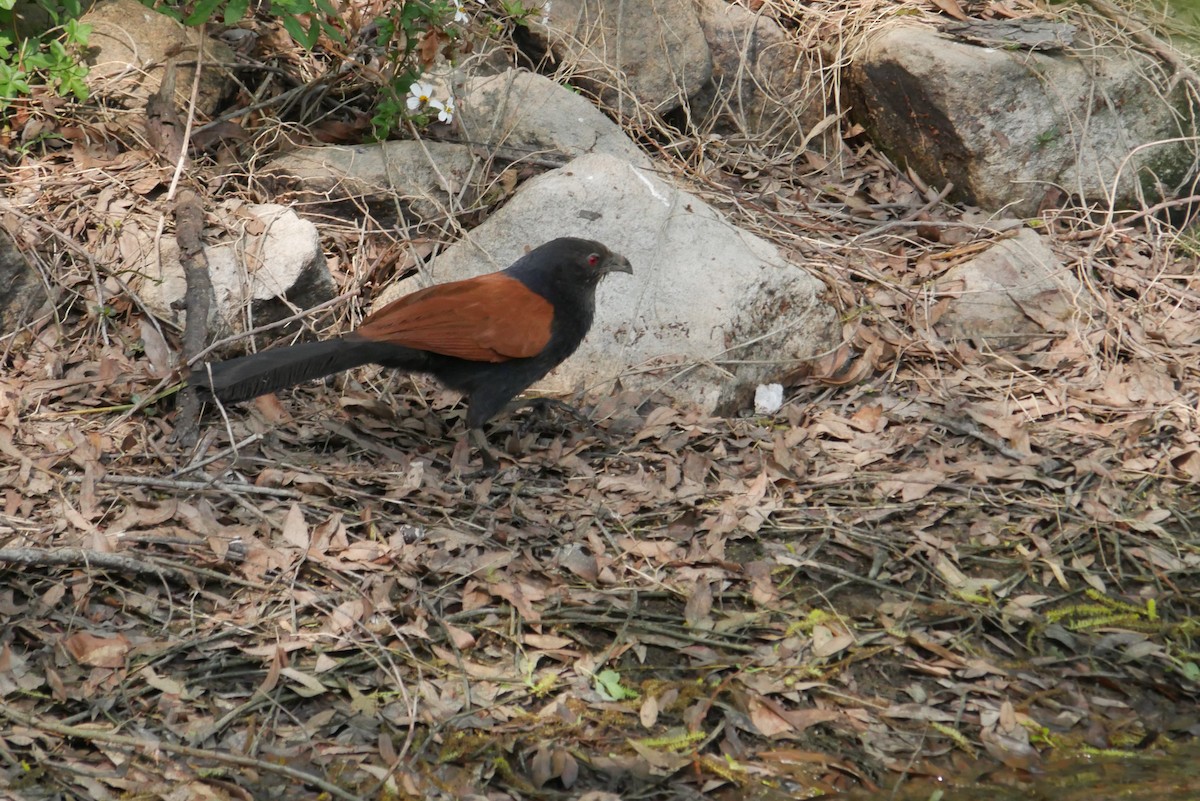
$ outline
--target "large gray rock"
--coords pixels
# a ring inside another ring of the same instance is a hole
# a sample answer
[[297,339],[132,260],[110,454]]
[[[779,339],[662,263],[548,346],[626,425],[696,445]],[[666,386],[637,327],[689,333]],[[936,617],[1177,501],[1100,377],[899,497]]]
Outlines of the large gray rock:
[[711,80],[690,98],[689,104],[696,127],[701,130],[711,129],[724,134],[737,134],[772,143],[781,148],[803,144],[825,117],[825,92],[816,58],[811,50],[807,51],[769,15],[753,12],[739,3],[726,0],[700,0],[699,19],[712,56],[713,72]]
[[937,187],[953,182],[957,198],[992,210],[1003,208],[1024,216],[1035,214],[1045,194],[1054,188],[1106,204],[1115,184],[1117,207],[1138,206],[1141,191],[1156,196],[1160,184],[1170,192],[1186,177],[1193,163],[1192,144],[1164,140],[1195,135],[1185,122],[1183,82],[1172,94],[1165,89],[1168,77],[1154,59],[1125,47],[1100,45],[1073,52],[1044,52],[986,47],[954,40],[922,25],[896,24],[878,34],[856,60],[852,73],[855,112],[875,143]]
[[94,26],[88,42],[87,58],[90,68],[87,82],[92,92],[131,108],[143,109],[149,97],[158,91],[164,75],[164,65],[172,58],[178,60],[175,89],[175,100],[177,108],[186,109],[191,93],[198,50],[204,51],[197,105],[203,115],[212,116],[229,87],[228,71],[236,61],[233,50],[222,42],[203,35],[199,28],[186,26],[133,0],[102,0],[85,13],[80,22]]
[[0,337],[7,337],[25,328],[43,308],[49,299],[43,280],[36,269],[32,266],[5,229],[0,226]]
[[303,211],[319,212],[354,218],[361,216],[364,208],[383,225],[410,223],[440,224],[460,213],[474,199],[481,174],[468,146],[452,143],[404,140],[364,145],[331,145],[300,148],[269,161],[255,177],[264,193],[276,199],[294,203]]
[[1050,248],[1045,238],[1029,228],[1022,228],[1012,237],[1001,240],[976,257],[955,266],[938,280],[936,293],[952,298],[936,324],[936,329],[942,338],[982,340],[995,350],[1018,346],[1038,337],[1061,334],[1068,328],[1097,313],[1078,277]]
[[697,197],[678,190],[649,171],[608,155],[595,153],[527,182],[503,208],[436,259],[429,274],[392,288],[377,301],[377,307],[422,285],[459,279],[505,267],[529,249],[561,235],[597,239],[631,260],[634,275],[613,275],[598,290],[596,324],[578,352],[537,388],[543,392],[568,393],[580,389],[604,389],[619,378],[625,388],[664,392],[678,401],[722,414],[751,409],[754,388],[832,345],[836,330],[836,313],[821,297],[824,285],[788,260],[769,242],[737,228]]
[[679,108],[684,100],[705,84],[711,76],[712,64],[693,0],[555,0],[543,4],[541,13],[530,16],[529,27],[534,34],[545,39],[551,51],[576,79],[590,83],[604,102],[623,116],[634,116],[639,105],[661,115]]
[[650,160],[625,134],[623,130],[582,96],[543,76],[530,72],[510,69],[500,74],[468,78],[459,89],[458,120],[467,141],[480,145],[506,160],[532,159],[565,162],[577,156],[593,153],[606,153],[649,167]]

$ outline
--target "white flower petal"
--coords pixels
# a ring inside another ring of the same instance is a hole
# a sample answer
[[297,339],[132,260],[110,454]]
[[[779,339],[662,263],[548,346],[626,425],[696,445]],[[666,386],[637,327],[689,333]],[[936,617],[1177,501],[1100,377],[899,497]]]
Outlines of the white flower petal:
[[410,97],[417,99],[421,103],[427,102],[432,94],[433,90],[432,85],[419,82],[414,82],[410,87],[409,93]]

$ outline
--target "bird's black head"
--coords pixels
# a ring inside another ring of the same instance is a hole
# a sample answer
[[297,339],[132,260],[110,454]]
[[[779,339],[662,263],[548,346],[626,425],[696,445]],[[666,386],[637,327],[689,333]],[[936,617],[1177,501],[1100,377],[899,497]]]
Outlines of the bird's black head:
[[538,278],[556,283],[564,282],[594,288],[605,275],[614,272],[632,273],[631,265],[626,258],[611,251],[601,243],[591,240],[572,237],[565,237],[552,240],[534,249],[513,266],[513,270],[531,278],[536,274]]
[[614,253],[601,243],[591,240],[568,238],[555,241],[571,243],[568,245],[576,254],[575,266],[593,282],[597,282],[606,275],[612,272],[621,272],[632,275],[632,268],[630,262],[622,255]]

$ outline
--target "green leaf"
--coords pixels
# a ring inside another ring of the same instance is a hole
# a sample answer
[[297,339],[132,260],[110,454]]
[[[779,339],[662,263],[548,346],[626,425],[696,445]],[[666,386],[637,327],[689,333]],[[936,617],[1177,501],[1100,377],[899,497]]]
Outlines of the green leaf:
[[283,16],[281,21],[285,29],[295,42],[302,42],[306,38],[307,34],[299,20],[292,16]]
[[86,66],[81,64],[74,64],[62,72],[58,77],[58,84],[57,91],[60,96],[72,95],[81,102],[87,99],[89,92],[87,84],[85,79],[88,71]]
[[617,701],[638,698],[637,692],[622,685],[619,672],[607,668],[595,675],[597,691],[611,699]]
[[301,42],[306,49],[311,51],[318,41],[321,30],[320,26],[314,21],[307,30],[305,40]]
[[270,15],[283,18],[289,15],[300,15],[308,13],[312,13],[315,9],[311,0],[272,0]]
[[322,20],[321,25],[322,31],[332,40],[339,43],[344,44],[346,40],[341,31],[333,24]]
[[27,95],[32,91],[26,79],[26,73],[6,63],[0,62],[0,101],[5,101],[20,95]]
[[54,62],[48,53],[34,53],[26,56],[23,60],[25,66],[33,70],[43,70],[52,68]]
[[66,37],[69,43],[86,46],[91,34],[94,25],[82,23],[75,19],[70,19],[66,24]]
[[184,24],[191,26],[195,26],[209,21],[218,5],[223,1],[221,0],[199,0],[192,13],[185,18]]
[[230,0],[224,11],[223,21],[225,25],[229,26],[233,25],[245,17],[247,13],[249,5],[249,0]]
[[182,14],[176,9],[170,6],[165,5],[161,5],[152,8],[157,12],[178,22],[182,22]]
[[311,50],[315,46],[320,30],[317,24],[312,24],[306,29],[297,17],[289,15],[282,17],[282,23],[287,31],[295,41],[307,50]]

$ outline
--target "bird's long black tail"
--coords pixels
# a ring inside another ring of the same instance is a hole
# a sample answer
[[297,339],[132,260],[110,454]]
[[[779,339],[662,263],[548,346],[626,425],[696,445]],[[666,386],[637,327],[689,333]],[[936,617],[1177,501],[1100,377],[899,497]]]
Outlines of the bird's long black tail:
[[[206,388],[218,400],[229,403],[244,401],[268,393],[371,363],[386,363],[390,366],[420,370],[423,353],[399,349],[350,335],[342,338],[300,344],[266,351],[194,368],[189,378],[189,383]],[[398,350],[412,354],[411,364],[403,363],[409,360],[399,358]]]

